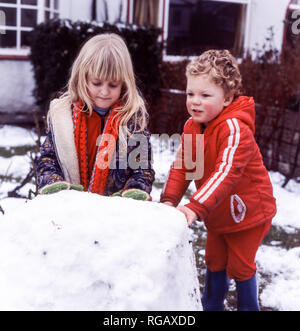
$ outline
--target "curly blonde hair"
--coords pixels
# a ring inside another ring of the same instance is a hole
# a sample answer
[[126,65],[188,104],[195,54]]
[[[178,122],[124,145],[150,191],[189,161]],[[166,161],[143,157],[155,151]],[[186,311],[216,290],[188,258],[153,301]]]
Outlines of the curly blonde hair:
[[236,60],[228,50],[208,50],[203,53],[198,57],[190,62],[187,66],[186,71],[186,75],[209,75],[214,83],[219,86],[223,88],[226,97],[233,96],[233,100],[242,94],[242,77],[238,67],[238,64]]

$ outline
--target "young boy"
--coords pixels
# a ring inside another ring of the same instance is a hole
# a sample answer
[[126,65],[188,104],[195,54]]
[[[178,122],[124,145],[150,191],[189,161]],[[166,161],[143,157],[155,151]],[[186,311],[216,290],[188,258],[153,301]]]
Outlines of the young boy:
[[[196,192],[185,206],[177,207],[185,215],[189,226],[197,219],[204,221],[207,229],[207,237],[205,259],[207,267],[205,286],[202,302],[204,310],[224,310],[224,300],[228,290],[228,277],[235,280],[237,291],[237,310],[259,310],[257,293],[255,255],[262,240],[269,230],[272,219],[276,213],[276,205],[268,173],[263,164],[262,157],[254,138],[255,126],[255,105],[252,97],[241,96],[242,80],[235,58],[226,50],[209,50],[188,64],[186,72],[187,80],[187,97],[186,104],[188,112],[191,116],[184,126],[181,148],[177,155],[177,159],[171,168],[167,182],[161,196],[161,202],[176,207],[180,201],[190,181],[186,175],[190,170],[183,165],[181,169],[177,166],[185,157],[184,141],[188,134],[194,138],[198,134],[204,134],[204,167],[202,179],[195,178]],[[199,147],[192,144],[193,157]]]

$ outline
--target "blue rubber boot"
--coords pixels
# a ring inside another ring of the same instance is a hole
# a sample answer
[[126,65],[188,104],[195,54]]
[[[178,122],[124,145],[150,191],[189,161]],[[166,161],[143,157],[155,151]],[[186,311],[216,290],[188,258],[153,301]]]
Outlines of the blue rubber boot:
[[260,310],[258,302],[258,296],[257,285],[256,274],[254,274],[254,276],[248,280],[244,281],[236,281],[237,297],[237,310],[240,311],[258,311]]
[[229,285],[229,279],[227,275],[225,270],[217,272],[212,272],[207,268],[206,272],[205,287],[203,295],[201,299],[204,312],[205,311],[224,311],[224,301],[228,291]]

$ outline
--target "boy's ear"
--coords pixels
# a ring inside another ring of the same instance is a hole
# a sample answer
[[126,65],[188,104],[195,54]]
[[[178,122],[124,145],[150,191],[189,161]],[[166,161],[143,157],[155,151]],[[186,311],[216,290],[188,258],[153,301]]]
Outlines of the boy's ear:
[[226,107],[230,105],[232,103],[233,99],[233,95],[231,94],[226,96],[225,95],[224,103],[224,107]]

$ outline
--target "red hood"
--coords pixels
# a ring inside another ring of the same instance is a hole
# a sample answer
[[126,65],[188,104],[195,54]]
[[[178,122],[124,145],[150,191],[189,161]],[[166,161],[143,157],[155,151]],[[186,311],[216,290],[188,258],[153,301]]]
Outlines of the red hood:
[[242,121],[249,126],[254,135],[255,132],[255,105],[253,97],[240,96],[221,112],[219,116],[209,124],[206,130],[211,130],[221,122],[231,118],[236,118]]

